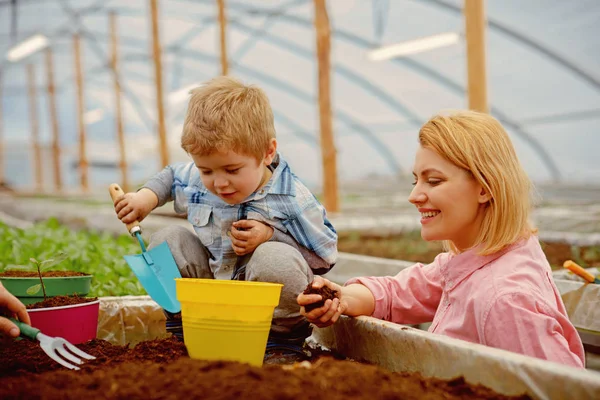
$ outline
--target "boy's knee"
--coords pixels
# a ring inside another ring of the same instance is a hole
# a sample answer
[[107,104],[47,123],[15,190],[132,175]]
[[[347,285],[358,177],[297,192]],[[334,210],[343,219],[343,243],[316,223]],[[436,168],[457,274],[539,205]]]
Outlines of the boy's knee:
[[206,249],[195,234],[195,233],[181,226],[169,226],[154,233],[151,237],[148,248],[152,249],[164,242],[166,242],[176,264],[183,278],[214,278],[213,274],[210,268],[208,254]]
[[196,238],[193,232],[190,231],[184,227],[175,225],[171,225],[164,228],[152,234],[150,238],[150,247],[156,246],[163,242],[172,243],[179,243],[188,240],[195,240]]
[[287,262],[304,261],[299,251],[293,247],[287,244],[278,242],[265,242],[256,248],[252,256],[252,260],[259,262],[262,264],[268,264],[273,265],[285,261]]
[[310,268],[298,250],[290,245],[278,242],[267,242],[258,246],[255,250],[247,267],[255,277],[259,277],[267,281],[277,281],[288,275],[293,276],[297,274],[304,275],[308,275]]

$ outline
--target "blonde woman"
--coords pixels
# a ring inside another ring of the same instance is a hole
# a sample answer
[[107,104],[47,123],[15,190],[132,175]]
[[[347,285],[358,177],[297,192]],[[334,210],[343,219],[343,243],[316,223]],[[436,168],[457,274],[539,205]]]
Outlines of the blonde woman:
[[[426,241],[443,241],[447,252],[438,255],[430,265],[417,264],[391,277],[353,278],[342,287],[317,276],[312,287],[328,286],[341,292],[340,298],[326,301],[323,306],[307,313],[303,306],[302,312],[308,320],[320,327],[331,325],[343,314],[350,316],[366,315],[403,324],[432,323],[428,331],[577,367],[584,367],[584,350],[577,332],[569,320],[559,293],[553,281],[549,264],[540,246],[535,230],[529,222],[531,184],[518,159],[509,137],[498,121],[486,114],[466,111],[446,116],[439,115],[426,122],[419,132],[419,146],[414,165],[414,188],[409,198],[421,215],[421,235]],[[296,301],[304,306],[321,300],[321,296],[300,294]]]

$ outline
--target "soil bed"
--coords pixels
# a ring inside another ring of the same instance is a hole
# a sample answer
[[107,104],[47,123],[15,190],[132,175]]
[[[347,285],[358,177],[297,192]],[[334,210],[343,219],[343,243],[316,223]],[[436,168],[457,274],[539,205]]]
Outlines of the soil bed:
[[235,362],[211,362],[188,359],[184,344],[172,338],[141,342],[134,347],[115,346],[101,340],[95,340],[79,345],[79,348],[98,358],[83,365],[80,371],[66,370],[48,358],[36,344],[25,340],[4,342],[0,348],[0,399],[29,398],[60,399],[188,399],[325,399],[329,400],[346,399],[488,399],[529,398],[501,396],[482,386],[468,384],[461,378],[448,381],[425,377],[412,373],[392,373],[376,366],[324,357],[315,360],[283,367],[270,365],[259,368]]
[[[427,242],[422,239],[419,231],[401,234],[387,235],[366,234],[357,232],[343,233],[339,235],[338,250],[342,252],[409,261],[429,263],[443,250],[440,242]],[[600,267],[600,246],[578,246],[563,242],[541,242],[542,248],[549,262],[553,269],[561,269],[565,260],[572,260],[584,267]]]

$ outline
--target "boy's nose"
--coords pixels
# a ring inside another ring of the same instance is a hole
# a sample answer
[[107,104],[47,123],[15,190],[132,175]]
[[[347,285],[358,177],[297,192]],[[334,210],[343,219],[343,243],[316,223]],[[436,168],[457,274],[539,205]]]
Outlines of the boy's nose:
[[218,188],[223,188],[228,186],[228,180],[226,179],[220,178],[216,178],[214,181],[214,186]]

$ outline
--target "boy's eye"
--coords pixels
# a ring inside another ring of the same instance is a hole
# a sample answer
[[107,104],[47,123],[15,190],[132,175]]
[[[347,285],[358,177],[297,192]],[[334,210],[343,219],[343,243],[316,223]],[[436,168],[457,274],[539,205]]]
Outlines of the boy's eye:
[[210,175],[212,172],[213,171],[205,170],[200,170],[201,174],[204,175]]
[[238,172],[240,172],[238,171],[242,168],[238,168],[234,169],[229,169],[225,171],[230,174],[234,174]]

